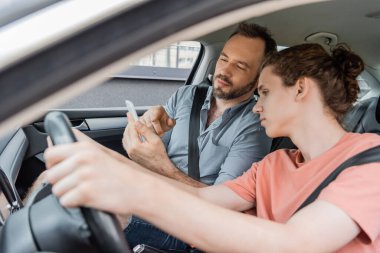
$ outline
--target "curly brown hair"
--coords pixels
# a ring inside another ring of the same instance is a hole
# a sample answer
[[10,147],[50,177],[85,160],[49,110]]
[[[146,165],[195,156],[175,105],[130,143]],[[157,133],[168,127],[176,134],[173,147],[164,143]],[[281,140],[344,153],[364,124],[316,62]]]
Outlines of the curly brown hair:
[[341,122],[344,115],[350,108],[357,99],[360,90],[356,78],[364,70],[364,63],[361,57],[351,51],[346,45],[340,44],[333,49],[331,55],[320,45],[311,43],[294,46],[273,54],[266,58],[261,68],[268,66],[273,66],[273,73],[279,76],[282,80],[285,86],[293,86],[300,77],[309,77],[317,82],[325,105],[330,109],[336,119]]

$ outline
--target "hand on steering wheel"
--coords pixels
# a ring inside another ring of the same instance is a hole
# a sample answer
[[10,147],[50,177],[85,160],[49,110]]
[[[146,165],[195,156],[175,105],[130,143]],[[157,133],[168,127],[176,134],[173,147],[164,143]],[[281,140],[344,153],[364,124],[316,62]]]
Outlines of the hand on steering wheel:
[[[91,208],[81,207],[80,210],[88,226],[91,233],[90,241],[95,245],[99,252],[104,252],[126,253],[131,252],[129,247],[125,239],[115,215],[105,212],[97,210]],[[66,115],[60,112],[50,112],[45,118],[45,129],[52,141],[53,145],[67,144],[77,141],[71,127],[71,125]]]

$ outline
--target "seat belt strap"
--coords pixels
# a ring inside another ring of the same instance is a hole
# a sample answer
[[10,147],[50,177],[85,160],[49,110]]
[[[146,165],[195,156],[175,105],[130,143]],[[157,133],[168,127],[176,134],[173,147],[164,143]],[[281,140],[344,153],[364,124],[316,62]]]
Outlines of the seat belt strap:
[[198,143],[197,139],[200,133],[200,113],[201,109],[206,97],[209,86],[203,85],[201,84],[196,87],[191,111],[189,124],[188,157],[188,175],[195,180],[199,181],[200,177],[199,166],[199,152]]
[[335,180],[340,173],[347,168],[364,164],[376,162],[380,162],[380,146],[376,146],[376,147],[371,148],[360,153],[350,158],[345,161],[332,172],[314,191],[303,203],[297,210],[295,213],[314,201],[319,196],[320,192],[334,180]]

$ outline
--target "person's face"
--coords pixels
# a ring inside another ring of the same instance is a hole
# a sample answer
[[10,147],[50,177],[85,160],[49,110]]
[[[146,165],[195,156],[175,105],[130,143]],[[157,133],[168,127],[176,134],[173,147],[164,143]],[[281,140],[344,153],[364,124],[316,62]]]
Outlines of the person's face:
[[256,80],[258,69],[264,56],[265,44],[263,40],[259,38],[250,38],[239,35],[235,35],[228,40],[223,49],[216,64],[213,80],[213,93],[215,97],[227,100],[238,98],[245,95],[248,93],[252,94],[256,86]]
[[277,75],[272,72],[272,66],[266,66],[261,73],[258,82],[259,99],[253,108],[253,112],[259,114],[261,124],[265,129],[267,135],[272,138],[285,136],[289,136],[289,132],[292,128],[291,125],[293,121],[297,116],[294,100],[294,92],[295,86],[287,87],[284,85],[282,79]]

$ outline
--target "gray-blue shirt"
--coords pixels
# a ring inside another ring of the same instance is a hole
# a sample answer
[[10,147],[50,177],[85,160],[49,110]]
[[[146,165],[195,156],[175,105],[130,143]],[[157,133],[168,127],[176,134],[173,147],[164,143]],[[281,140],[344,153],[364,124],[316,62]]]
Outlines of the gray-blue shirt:
[[[265,131],[260,125],[259,117],[251,111],[256,101],[252,98],[226,110],[221,117],[217,118],[206,130],[208,111],[210,109],[212,96],[212,87],[210,87],[201,110],[200,125],[200,135],[198,138],[198,142],[200,154],[199,166],[200,170],[200,181],[208,185],[217,184],[233,179],[241,175],[251,167],[252,163],[260,160],[269,152],[271,144],[271,139],[265,135]],[[176,124],[172,130],[166,133],[163,138],[169,158],[179,169],[188,175],[188,140],[189,122],[192,104],[196,86],[192,85],[182,87],[169,99],[165,107],[168,115],[176,120]]]

